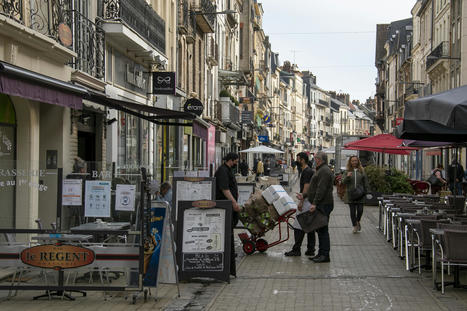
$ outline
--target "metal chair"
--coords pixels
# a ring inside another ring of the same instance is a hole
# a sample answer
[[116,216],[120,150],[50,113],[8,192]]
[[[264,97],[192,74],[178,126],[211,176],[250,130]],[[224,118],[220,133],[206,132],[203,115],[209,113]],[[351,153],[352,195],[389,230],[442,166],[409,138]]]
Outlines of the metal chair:
[[439,259],[441,263],[441,286],[442,294],[446,293],[445,292],[444,271],[444,267],[446,264],[450,266],[452,265],[457,267],[454,277],[453,285],[460,288],[459,279],[459,273],[458,266],[467,266],[467,248],[464,246],[467,245],[467,231],[445,229],[442,242],[438,240],[436,241],[441,253],[441,257]]

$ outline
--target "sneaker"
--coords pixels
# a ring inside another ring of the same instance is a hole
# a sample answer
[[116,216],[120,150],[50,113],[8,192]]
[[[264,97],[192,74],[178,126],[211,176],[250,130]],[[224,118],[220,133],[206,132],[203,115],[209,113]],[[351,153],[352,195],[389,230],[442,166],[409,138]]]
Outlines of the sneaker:
[[307,250],[305,253],[306,256],[314,256],[314,250]]
[[354,234],[358,232],[358,227],[356,226],[354,226],[352,231]]
[[299,251],[292,250],[287,252],[286,251],[285,256],[291,257],[294,256],[301,256],[301,252]]
[[317,263],[330,262],[330,257],[328,256],[320,255],[320,256],[313,259],[313,262]]
[[359,221],[357,224],[357,227],[358,231],[361,231],[361,226]]

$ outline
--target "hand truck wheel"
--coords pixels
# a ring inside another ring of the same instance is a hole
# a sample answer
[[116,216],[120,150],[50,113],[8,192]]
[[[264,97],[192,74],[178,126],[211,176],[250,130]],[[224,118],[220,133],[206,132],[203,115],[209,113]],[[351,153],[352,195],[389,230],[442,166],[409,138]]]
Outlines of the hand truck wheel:
[[258,251],[263,253],[264,252],[268,249],[268,242],[264,239],[258,239],[256,242],[256,248]]
[[254,253],[255,251],[255,245],[253,241],[249,240],[243,242],[243,251],[248,255],[250,255]]

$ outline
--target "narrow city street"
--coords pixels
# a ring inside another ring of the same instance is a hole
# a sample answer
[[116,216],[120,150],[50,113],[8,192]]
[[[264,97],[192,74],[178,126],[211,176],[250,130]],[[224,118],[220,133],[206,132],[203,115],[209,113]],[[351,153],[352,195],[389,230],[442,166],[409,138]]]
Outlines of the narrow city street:
[[[56,299],[33,301],[34,292],[19,292],[17,297],[0,303],[0,310],[113,310],[165,310],[169,311],[184,310],[424,310],[467,310],[467,291],[448,287],[444,295],[431,288],[431,271],[424,271],[420,277],[416,272],[406,272],[404,263],[377,229],[377,207],[365,207],[361,233],[352,234],[347,205],[335,196],[335,207],[330,220],[331,252],[331,262],[318,264],[312,262],[303,254],[305,250],[305,240],[301,257],[284,257],[284,252],[290,249],[293,242],[293,238],[262,253],[246,256],[241,249],[240,241],[237,237],[236,244],[238,256],[238,277],[229,284],[216,282],[180,283],[181,297],[177,298],[177,290],[175,285],[160,285],[157,290],[157,300],[152,296],[144,303],[141,294],[135,305],[130,304],[131,299],[126,299],[124,294],[108,295],[105,300],[101,293],[89,293],[88,297],[70,301]],[[270,243],[278,239],[278,232],[277,228],[265,236]]]

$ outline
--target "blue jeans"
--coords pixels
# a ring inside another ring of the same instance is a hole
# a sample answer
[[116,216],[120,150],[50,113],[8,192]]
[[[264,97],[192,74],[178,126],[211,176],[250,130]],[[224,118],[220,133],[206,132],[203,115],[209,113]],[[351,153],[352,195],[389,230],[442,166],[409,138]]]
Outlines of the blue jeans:
[[[328,226],[326,226],[321,228],[316,231],[318,235],[319,243],[319,248],[318,255],[323,255],[327,257],[329,257],[330,247],[330,239],[329,235]],[[333,209],[333,204],[318,204],[317,207],[319,210],[323,212],[329,217]]]

